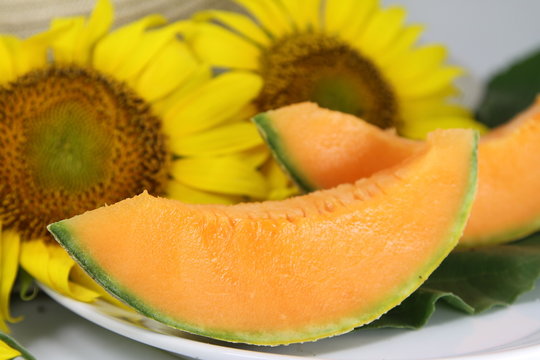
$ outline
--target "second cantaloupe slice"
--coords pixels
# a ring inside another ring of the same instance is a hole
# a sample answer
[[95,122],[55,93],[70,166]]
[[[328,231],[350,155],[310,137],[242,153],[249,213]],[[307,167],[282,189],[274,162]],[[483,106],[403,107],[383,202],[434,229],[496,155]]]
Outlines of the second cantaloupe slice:
[[[321,108],[312,103],[303,103],[282,108],[259,115],[254,119],[277,159],[300,187],[307,191],[329,188],[339,184],[351,182],[385,168],[394,166],[410,156],[423,143],[402,138],[391,132],[376,127],[353,116]],[[536,165],[540,150],[540,99],[533,106],[505,125],[481,137],[479,144],[479,187],[470,218],[460,243],[464,246],[472,246],[505,242],[517,239],[540,229],[540,167]]]
[[401,302],[423,282],[456,245],[468,216],[476,184],[476,134],[468,130],[449,130],[433,133],[428,141],[399,166],[380,172],[359,182],[282,201],[240,204],[231,206],[207,205],[190,205],[145,194],[50,225],[49,230],[90,275],[112,293],[144,314],[164,323],[189,332],[227,341],[274,345],[308,341],[343,333],[374,320]]

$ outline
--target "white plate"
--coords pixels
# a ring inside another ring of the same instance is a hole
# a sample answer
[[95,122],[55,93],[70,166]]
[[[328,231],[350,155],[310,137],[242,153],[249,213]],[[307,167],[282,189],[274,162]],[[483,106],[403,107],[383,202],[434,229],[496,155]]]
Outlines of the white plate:
[[525,294],[516,304],[506,308],[498,308],[480,315],[468,316],[440,306],[427,326],[417,331],[390,329],[368,330],[359,330],[343,335],[310,343],[273,347],[263,347],[231,344],[195,336],[169,328],[142,316],[128,312],[103,302],[92,304],[81,303],[62,296],[44,287],[48,295],[67,308],[85,318],[105,328],[132,339],[179,355],[208,360],[279,360],[301,358],[344,360],[473,360],[540,360],[540,289]]

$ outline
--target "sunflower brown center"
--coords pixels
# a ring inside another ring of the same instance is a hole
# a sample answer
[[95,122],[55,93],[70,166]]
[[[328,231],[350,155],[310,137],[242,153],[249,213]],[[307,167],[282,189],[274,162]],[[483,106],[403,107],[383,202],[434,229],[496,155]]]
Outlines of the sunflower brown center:
[[162,194],[169,169],[170,154],[166,146],[160,119],[151,113],[150,106],[130,90],[125,84],[115,81],[92,70],[72,66],[68,67],[56,66],[31,72],[12,83],[0,89],[0,218],[3,227],[15,229],[26,239],[44,236],[48,224],[106,204],[116,202],[146,190],[154,194]]
[[303,101],[313,101],[323,107],[355,115],[383,128],[394,126],[399,122],[397,104],[393,90],[381,75],[374,64],[348,45],[336,38],[314,33],[293,34],[278,41],[264,53],[260,61],[265,85],[256,101],[259,110],[263,111]]

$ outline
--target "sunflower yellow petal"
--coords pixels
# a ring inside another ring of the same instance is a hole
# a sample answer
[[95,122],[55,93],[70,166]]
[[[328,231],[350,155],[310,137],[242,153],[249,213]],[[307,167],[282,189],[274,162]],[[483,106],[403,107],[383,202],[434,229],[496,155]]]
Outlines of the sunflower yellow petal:
[[50,284],[47,266],[49,259],[49,254],[42,240],[33,240],[31,241],[26,241],[21,244],[21,248],[20,263],[26,272],[39,281],[45,284]]
[[368,6],[367,3],[360,2],[356,0],[341,0],[339,1],[326,1],[325,5],[324,14],[324,26],[326,31],[330,33],[341,33],[344,27],[350,22],[349,19],[353,17],[353,13],[361,7]]
[[169,94],[179,87],[198,67],[198,61],[184,43],[176,40],[172,40],[162,49],[157,53],[144,70],[134,85],[135,90],[148,102],[152,102]]
[[44,67],[48,62],[48,50],[51,43],[65,32],[68,29],[65,27],[57,27],[59,28],[49,30],[35,35],[27,39],[20,42],[20,47],[16,59],[16,70],[19,76],[24,74],[34,69]]
[[417,41],[424,30],[424,26],[418,24],[414,24],[406,27],[400,31],[390,47],[387,47],[386,51],[378,55],[377,63],[381,68],[385,68],[389,67],[391,70],[399,62],[395,59],[404,56]]
[[91,51],[96,42],[109,31],[114,19],[114,12],[112,4],[110,0],[98,0],[98,1],[80,37],[77,41],[77,46],[75,49],[74,60],[79,64],[88,64],[91,59]]
[[3,341],[0,341],[0,359],[4,360],[13,359],[17,357],[22,355],[21,352],[11,347]]
[[208,23],[198,23],[188,38],[194,50],[201,59],[215,66],[238,69],[256,70],[259,66],[260,49],[254,44],[229,30],[217,25]]
[[21,251],[20,263],[27,272],[43,284],[60,293],[80,301],[90,302],[94,300],[100,295],[96,292],[73,283],[69,282],[70,273],[76,265],[66,252],[58,246],[54,244],[46,244],[45,240],[40,239],[22,242]]
[[298,30],[303,31],[320,28],[320,20],[321,0],[282,0],[281,3],[287,11],[295,26]]
[[241,109],[233,114],[230,118],[225,121],[224,120],[224,124],[231,123],[235,123],[239,121],[243,121],[243,120],[247,121],[260,112],[257,107],[253,102],[249,102],[251,103],[244,104],[246,105]]
[[[142,33],[138,42],[136,51],[133,51],[124,61],[122,65],[114,75],[116,78],[123,79],[131,83],[135,83],[136,79],[152,60],[159,56],[159,53],[173,41],[177,41],[177,35],[189,28],[189,24],[183,21],[179,21],[168,25],[164,27],[155,29],[148,29]],[[178,64],[180,67],[182,64]]]
[[94,42],[108,32],[114,20],[114,9],[111,0],[98,0],[87,23],[87,32],[86,37],[89,42],[88,46],[92,46]]
[[73,17],[69,18],[62,18],[54,19],[51,23],[51,30],[56,30],[62,28],[66,28],[62,35],[57,38],[52,44],[54,60],[61,63],[73,63],[75,60],[75,47],[81,32],[83,31],[85,24],[85,17]]
[[253,168],[259,168],[270,158],[270,154],[267,147],[263,144],[238,153],[236,155],[240,160],[242,162]]
[[407,12],[403,8],[397,7],[390,7],[374,14],[366,25],[366,27],[357,41],[358,47],[362,49],[362,53],[367,55],[376,61],[379,57],[379,54],[384,53],[388,47],[393,46],[393,41],[396,37],[401,29]]
[[263,29],[251,20],[251,19],[244,15],[233,12],[216,10],[210,10],[197,13],[194,17],[194,20],[199,21],[206,21],[213,20],[222,24],[246,38],[251,40],[259,45],[266,46],[270,45],[270,37],[262,30]]
[[199,64],[190,75],[181,85],[180,87],[176,89],[170,94],[164,98],[156,101],[152,104],[153,109],[160,117],[164,114],[168,113],[169,110],[173,108],[192,92],[211,80],[212,76],[212,71],[211,67],[205,64]]
[[98,0],[97,4],[88,19],[80,16],[76,17],[53,19],[51,27],[53,30],[59,27],[70,25],[63,35],[53,43],[53,47],[55,60],[65,63],[74,63],[84,66],[89,65],[91,60],[91,53],[97,41],[106,34],[113,22],[113,10],[112,3],[108,0]]
[[488,130],[483,124],[479,123],[468,117],[452,116],[443,116],[441,117],[419,118],[403,124],[399,129],[400,134],[406,137],[416,139],[424,139],[427,135],[430,132],[437,129],[456,128],[469,128],[478,130],[480,133],[484,133]]
[[289,186],[290,187],[276,188],[272,189],[269,193],[268,198],[268,200],[283,200],[288,198],[299,194],[299,190],[293,187]]
[[126,60],[130,59],[137,49],[136,48],[144,32],[147,28],[165,24],[167,19],[160,15],[149,15],[139,20],[122,27],[116,30],[102,39],[97,44],[93,54],[93,66],[99,70],[111,74],[115,74],[121,67],[125,66]]
[[223,204],[227,205],[237,203],[242,201],[244,197],[229,195],[210,193],[212,192],[203,191],[184,185],[181,183],[171,179],[167,185],[166,193],[168,198],[170,198],[181,201],[185,203],[196,204]]
[[186,156],[194,155],[198,156],[221,155],[233,153],[254,147],[263,143],[262,139],[253,123],[244,122],[217,127],[213,129],[190,135],[184,137],[176,138],[172,134],[169,144],[170,149],[177,155]]
[[240,195],[244,195],[259,199],[265,198],[267,192],[265,180],[262,175],[253,168],[235,156],[225,156],[221,157],[206,157],[181,159],[174,162],[171,171],[174,178],[179,182],[196,189],[221,194]]
[[291,20],[285,10],[278,1],[272,0],[233,0],[237,3],[242,6],[255,17],[258,22],[271,34],[277,37],[285,35],[293,30],[293,26]]
[[277,162],[272,159],[270,159],[264,166],[261,170],[267,182],[268,192],[268,200],[281,200],[300,193],[298,189],[292,182],[277,163]]
[[400,104],[400,110],[403,117],[408,119],[423,118],[428,118],[432,116],[455,116],[472,117],[470,111],[464,107],[460,106],[456,104],[448,103],[444,97],[435,96],[433,97],[422,98],[405,101]]
[[399,66],[388,69],[388,72],[392,78],[398,79],[404,82],[416,80],[420,77],[424,78],[440,68],[447,56],[447,50],[444,46],[438,45],[429,45],[408,52],[399,58]]
[[58,289],[61,293],[66,294],[70,294],[69,281],[69,274],[71,270],[74,265],[73,261],[67,256],[62,255],[66,253],[62,249],[55,246],[56,247],[48,247],[49,257],[50,261],[48,265],[49,278],[51,282],[54,289]]
[[378,6],[378,0],[364,0],[360,1],[356,0],[347,0],[331,1],[327,0],[324,13],[325,17],[325,27],[326,31],[332,34],[338,35],[348,41],[353,41],[357,39],[359,34],[372,14]]
[[441,92],[443,92],[447,89],[453,89],[453,81],[464,72],[461,68],[448,66],[428,74],[423,78],[417,78],[416,81],[411,81],[404,85],[396,89],[401,98],[408,99],[420,98]]
[[400,91],[403,89],[400,89],[399,93],[396,90],[397,96],[402,98],[397,101],[400,103],[419,100],[427,98],[436,98],[445,99],[445,101],[449,101],[450,98],[455,98],[461,94],[457,87],[451,83],[447,86],[443,86],[438,90],[425,95],[412,97],[402,96],[400,93],[406,94],[406,91]]
[[12,57],[12,53],[10,52],[4,36],[0,34],[0,84],[7,83],[15,78],[15,73],[13,61]]
[[173,136],[182,136],[204,130],[215,126],[229,119],[236,114],[257,96],[262,86],[262,80],[259,76],[249,72],[237,71],[231,71],[218,76],[199,88],[193,91],[174,107],[170,109],[163,119],[165,132]]
[[[308,28],[319,29],[322,27],[322,10],[321,8],[322,0],[310,0],[306,1],[300,0],[296,0],[299,5],[300,11],[304,16],[305,22]],[[302,11],[304,6],[305,6],[304,12]]]
[[44,67],[48,62],[47,53],[49,45],[67,29],[64,27],[43,32],[24,40],[22,40],[14,36],[5,35],[0,37],[0,56],[3,60],[0,60],[0,83],[12,80],[34,69]]
[[4,321],[14,322],[21,321],[20,317],[16,318],[12,317],[9,309],[10,297],[18,269],[18,263],[20,248],[20,236],[16,233],[12,231],[2,231],[0,234],[0,280],[0,317],[2,321],[0,321],[0,327],[3,331],[7,331]]
[[11,80],[20,76],[31,70],[31,66],[32,60],[30,55],[33,54],[37,57],[39,56],[43,59],[45,59],[45,53],[44,48],[42,53],[38,55],[37,53],[37,49],[31,49],[24,41],[19,39],[14,36],[5,36],[3,41],[8,51],[11,55]]

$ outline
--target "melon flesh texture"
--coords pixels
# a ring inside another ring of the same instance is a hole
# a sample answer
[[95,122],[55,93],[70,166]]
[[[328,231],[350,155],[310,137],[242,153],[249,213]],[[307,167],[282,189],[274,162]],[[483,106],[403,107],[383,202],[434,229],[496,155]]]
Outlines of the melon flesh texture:
[[348,114],[323,109],[312,103],[302,103],[259,115],[254,120],[281,164],[297,184],[306,192],[334,187],[340,184],[353,182],[399,163],[410,156],[422,143],[397,136],[394,130],[383,130]]
[[529,108],[504,125],[483,136],[480,141],[478,152],[479,185],[472,212],[461,243],[467,246],[481,244],[500,243],[518,239],[540,229],[540,97],[536,102]]
[[[421,143],[404,139],[394,134],[371,125],[353,116],[323,109],[312,103],[301,103],[258,115],[254,120],[269,144],[275,156],[289,174],[306,191],[329,188],[338,184],[353,182],[362,177],[366,177],[381,169],[399,164],[421,145]],[[483,136],[480,140],[478,152],[479,185],[472,212],[463,237],[460,241],[461,246],[474,246],[512,241],[540,229],[540,166],[536,165],[540,156],[540,99],[533,106],[508,123]]]
[[285,200],[233,205],[190,205],[172,200],[142,195],[50,225],[49,230],[59,242],[89,274],[113,294],[147,316],[185,331],[226,341],[273,345],[309,341],[346,332],[376,319],[406,298],[425,280],[455,246],[462,232],[474,195],[476,176],[476,135],[470,130],[446,130],[433,133],[425,144],[400,166],[385,170],[358,182]]

